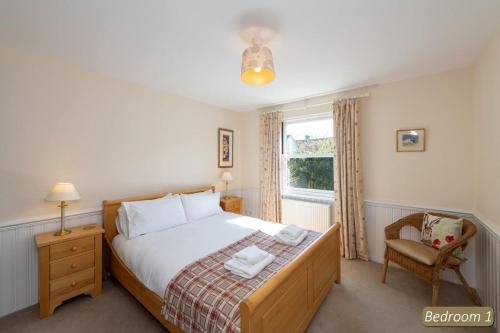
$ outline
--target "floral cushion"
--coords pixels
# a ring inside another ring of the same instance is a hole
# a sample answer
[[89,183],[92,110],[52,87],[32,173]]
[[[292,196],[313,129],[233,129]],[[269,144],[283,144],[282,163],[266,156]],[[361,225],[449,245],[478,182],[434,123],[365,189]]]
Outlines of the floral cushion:
[[[463,218],[456,219],[431,215],[433,214],[426,213],[424,215],[421,236],[421,241],[427,245],[439,249],[443,246],[461,237],[462,233],[463,222]],[[453,255],[454,256],[459,259],[464,260],[465,258],[461,247],[454,250]]]

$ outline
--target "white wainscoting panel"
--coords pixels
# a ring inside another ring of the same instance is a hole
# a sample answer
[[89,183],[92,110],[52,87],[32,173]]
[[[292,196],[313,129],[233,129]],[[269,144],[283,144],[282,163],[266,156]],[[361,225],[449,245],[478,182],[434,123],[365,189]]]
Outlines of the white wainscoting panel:
[[312,202],[290,199],[282,199],[282,223],[287,224],[294,224],[303,228],[320,232],[325,232],[331,224],[331,204]]
[[[57,230],[60,225],[59,218],[53,218],[39,221],[8,226],[0,226],[0,317],[32,305],[38,303],[38,252],[34,240],[34,236],[40,233]],[[69,216],[66,221],[68,227],[92,223],[102,225],[102,215],[100,211]]]
[[[462,216],[475,221],[479,231],[464,253],[469,259],[463,266],[464,273],[470,284],[476,287],[484,304],[495,308],[499,319],[500,295],[500,239],[497,233],[489,227],[489,223],[468,213],[384,203],[365,201],[366,226],[368,247],[370,260],[382,263],[384,252],[384,227],[402,217],[416,212],[431,211],[437,211]],[[0,317],[31,305],[38,303],[38,255],[34,240],[34,236],[39,233],[56,230],[59,225],[59,218],[52,218],[39,221],[0,226]],[[285,199],[283,203],[284,207],[284,219],[288,219],[287,214],[291,211],[303,221],[326,220],[326,210],[317,210],[310,205],[330,206],[326,204],[303,202],[295,200]],[[256,187],[229,191],[233,195],[239,195],[243,197],[244,203],[243,214],[259,218],[259,191]],[[92,223],[102,225],[102,214],[100,210],[92,212],[74,215],[67,218],[68,226],[73,226]],[[402,237],[412,239],[419,240],[420,234],[412,228],[403,228]],[[443,274],[443,278],[454,282],[458,282],[452,271]]]
[[238,189],[229,191],[231,195],[235,195],[243,197],[243,209],[242,211],[243,215],[251,216],[259,219],[260,213],[260,193],[258,188],[246,188],[242,189]]
[[496,311],[495,316],[495,327],[500,331],[498,323],[500,316],[500,236],[493,230],[489,228],[490,223],[488,223],[479,217],[475,216],[475,221],[478,228],[478,233],[476,236],[476,255],[475,259],[476,275],[476,288],[484,305],[491,306]]

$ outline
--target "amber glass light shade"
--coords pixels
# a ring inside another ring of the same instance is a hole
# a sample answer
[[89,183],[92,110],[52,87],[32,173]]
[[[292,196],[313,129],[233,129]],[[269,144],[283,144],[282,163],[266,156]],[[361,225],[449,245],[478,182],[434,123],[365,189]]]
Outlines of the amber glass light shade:
[[270,83],[275,79],[275,75],[273,59],[271,51],[268,47],[256,44],[255,44],[244,50],[242,57],[241,78],[244,83],[251,85],[264,85]]

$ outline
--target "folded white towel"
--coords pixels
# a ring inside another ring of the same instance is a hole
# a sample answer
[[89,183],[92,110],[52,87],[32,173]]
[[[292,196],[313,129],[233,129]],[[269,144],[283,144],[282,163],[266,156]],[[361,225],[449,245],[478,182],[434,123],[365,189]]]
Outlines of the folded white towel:
[[280,231],[283,235],[285,235],[290,238],[293,239],[297,238],[299,236],[303,233],[304,229],[301,228],[295,225],[287,225],[285,228]]
[[233,258],[237,260],[241,263],[247,265],[253,265],[261,261],[267,257],[268,253],[267,252],[262,250],[256,246],[254,245],[250,245],[252,246],[247,247],[240,251],[232,255],[232,259]]
[[246,265],[241,263],[241,262],[234,258],[229,260],[224,263],[224,267],[232,272],[232,273],[245,278],[250,279],[256,276],[260,272],[268,265],[272,263],[275,259],[275,255],[269,254],[264,259],[257,263],[253,265]]
[[308,234],[308,230],[304,230],[297,238],[291,238],[281,233],[279,233],[274,236],[274,240],[275,240],[280,243],[293,246],[297,246],[299,244],[305,239]]

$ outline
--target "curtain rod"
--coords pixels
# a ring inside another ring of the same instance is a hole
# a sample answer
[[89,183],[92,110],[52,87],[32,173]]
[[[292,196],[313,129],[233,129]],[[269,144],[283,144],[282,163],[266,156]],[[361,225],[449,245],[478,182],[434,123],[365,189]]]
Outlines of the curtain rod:
[[306,104],[306,105],[298,107],[286,109],[284,110],[271,110],[262,112],[262,114],[265,114],[279,111],[284,112],[303,110],[310,108],[312,108],[325,105],[330,105],[336,102],[344,100],[353,99],[357,99],[370,97],[370,93],[364,93],[366,94],[355,95],[337,98],[334,98],[333,100],[326,102],[311,104],[307,104],[307,99],[305,100]]

